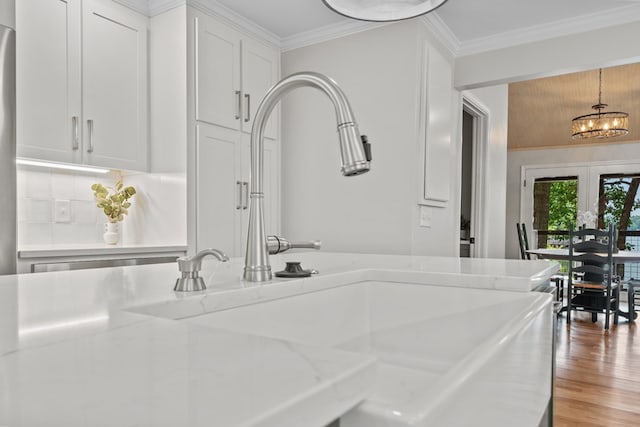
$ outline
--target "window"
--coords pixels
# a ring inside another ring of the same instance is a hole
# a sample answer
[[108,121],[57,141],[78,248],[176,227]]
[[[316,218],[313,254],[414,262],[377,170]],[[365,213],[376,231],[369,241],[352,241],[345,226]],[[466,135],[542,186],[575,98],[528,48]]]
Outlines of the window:
[[[604,228],[612,221],[618,229],[618,249],[640,251],[640,163],[634,162],[612,162],[542,166],[523,166],[522,171],[521,211],[520,220],[531,230],[530,243],[537,248],[559,247],[563,246],[568,236],[569,224],[593,226]],[[623,266],[618,266],[618,274],[625,279],[640,278],[640,263],[628,263]]]
[[[640,198],[638,194],[638,189],[640,185],[640,174],[607,174],[600,175],[599,184],[598,213],[598,228],[605,228],[611,223],[615,224],[618,230],[617,248],[621,250],[631,250],[640,251]],[[619,267],[618,274],[627,279],[632,277],[640,279],[640,263],[630,263]]]

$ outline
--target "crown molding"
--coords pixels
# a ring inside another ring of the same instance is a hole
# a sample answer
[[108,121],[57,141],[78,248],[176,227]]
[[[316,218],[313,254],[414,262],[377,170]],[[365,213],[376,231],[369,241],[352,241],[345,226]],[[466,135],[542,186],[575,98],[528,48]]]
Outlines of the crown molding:
[[188,0],[187,4],[199,10],[204,13],[220,17],[224,19],[241,30],[248,31],[258,38],[270,43],[277,47],[281,47],[281,38],[273,33],[225,6],[215,0]]
[[447,50],[455,57],[461,49],[461,43],[452,31],[436,12],[433,12],[420,17],[421,21]]
[[281,39],[280,47],[283,52],[335,39],[365,31],[387,25],[390,23],[362,21],[357,21],[353,20],[324,26],[316,29],[295,34],[295,35]]
[[486,37],[460,43],[456,56],[464,56],[538,41],[575,34],[632,22],[640,20],[640,3],[626,6],[618,7],[607,12],[600,12],[552,22],[547,24],[538,25],[505,32]]
[[187,0],[113,0],[114,2],[119,3],[137,12],[147,16],[152,17],[169,10],[187,3]]
[[123,5],[133,10],[146,16],[149,16],[149,0],[112,0],[115,2]]
[[[438,14],[436,10],[419,18],[436,39],[455,57],[470,55],[563,36],[582,33],[588,31],[636,21],[640,21],[640,3],[617,7],[607,12],[600,12],[500,33],[485,37],[464,41],[460,41]],[[252,34],[258,38],[280,48],[283,52],[343,37],[389,24],[387,23],[360,21],[346,21],[299,33],[292,36],[282,38],[254,22],[237,13],[215,0],[112,0],[147,16],[154,16],[181,5],[187,4],[205,13],[219,17],[241,30]]]
[[184,6],[187,2],[187,0],[148,0],[148,15],[151,17],[158,15],[179,6]]

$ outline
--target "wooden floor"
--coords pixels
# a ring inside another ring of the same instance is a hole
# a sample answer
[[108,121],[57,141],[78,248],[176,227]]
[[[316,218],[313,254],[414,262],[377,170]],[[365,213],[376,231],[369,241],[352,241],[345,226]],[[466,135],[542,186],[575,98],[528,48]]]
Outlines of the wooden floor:
[[558,318],[557,337],[555,403],[554,426],[640,426],[640,332],[640,319],[632,323],[621,317],[618,325],[611,325],[609,332],[603,329],[603,315],[598,315],[598,322],[592,323],[590,314],[573,312],[571,325],[567,325],[565,312]]

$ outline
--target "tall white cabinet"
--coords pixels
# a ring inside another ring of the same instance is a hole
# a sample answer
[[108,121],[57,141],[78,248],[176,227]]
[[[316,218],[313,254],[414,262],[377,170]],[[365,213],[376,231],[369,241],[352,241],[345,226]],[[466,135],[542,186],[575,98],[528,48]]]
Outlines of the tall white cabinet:
[[[229,23],[213,17],[191,6],[170,10],[151,19],[152,39],[162,39],[168,49],[152,49],[151,64],[169,64],[180,56],[186,44],[186,76],[182,81],[179,73],[167,74],[167,82],[152,82],[158,93],[164,90],[165,85],[181,81],[184,85],[186,105],[186,121],[175,119],[185,112],[180,103],[158,116],[154,113],[151,125],[152,134],[162,133],[164,128],[182,127],[186,136],[187,212],[189,253],[210,247],[225,251],[230,256],[243,256],[245,246],[249,208],[250,177],[250,134],[256,109],[269,88],[279,80],[280,66],[279,50],[239,30]],[[268,234],[278,234],[280,227],[280,161],[278,108],[269,120],[266,132],[264,162],[265,223]],[[176,32],[186,19],[186,32]],[[163,148],[169,154],[173,150],[165,144]],[[151,100],[155,98],[156,90],[152,89]],[[164,164],[171,159],[161,159]]]
[[[195,92],[194,115],[196,129],[195,142],[195,250],[211,247],[220,248],[232,256],[242,256],[245,250],[249,208],[250,176],[250,135],[255,112],[264,95],[279,79],[279,51],[262,43],[214,18],[189,8],[189,24],[193,29],[193,75]],[[269,234],[279,233],[279,175],[278,114],[275,110],[265,130],[264,179],[265,205],[265,227]]]
[[118,169],[147,170],[148,96],[148,18],[109,0],[31,0],[16,2],[17,56],[17,156],[53,161],[86,164]]

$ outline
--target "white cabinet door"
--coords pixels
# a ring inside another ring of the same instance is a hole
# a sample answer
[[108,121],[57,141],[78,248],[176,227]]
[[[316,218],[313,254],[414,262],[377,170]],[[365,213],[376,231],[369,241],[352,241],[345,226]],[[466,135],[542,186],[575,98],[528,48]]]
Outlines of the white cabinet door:
[[240,129],[241,118],[240,55],[240,37],[239,33],[218,23],[211,18],[204,16],[196,16],[194,20],[196,39],[195,48],[196,120],[235,129]]
[[83,10],[83,68],[84,150],[86,157],[86,163],[99,166],[138,170],[147,170],[147,162],[147,23],[144,17],[118,5],[102,0],[85,0]]
[[241,217],[245,200],[241,178],[241,144],[239,132],[216,126],[198,125],[196,133],[196,210],[197,214],[196,227],[197,232],[196,247],[198,251],[207,248],[217,248],[231,256],[240,256],[242,251],[241,232]]
[[[246,38],[242,40],[242,63],[243,119],[242,129],[249,134],[252,129],[254,116],[259,104],[269,89],[278,81],[279,69],[279,56],[277,52],[261,44]],[[277,105],[273,112],[265,130],[265,136],[273,139],[277,139],[277,128],[279,107]]]
[[64,162],[80,162],[81,158],[79,134],[81,114],[80,92],[81,88],[80,39],[80,0],[31,0],[16,2],[17,54],[16,62],[17,72],[17,156]]
[[[279,69],[279,52],[249,38],[206,15],[193,11],[193,29],[195,36],[194,54],[195,60],[195,113],[196,121],[217,125],[250,133],[255,112],[260,102],[268,90],[278,81]],[[272,115],[265,132],[266,136],[273,139],[277,138],[278,108]]]
[[91,164],[110,168],[147,170],[147,102],[147,18],[109,0],[30,0],[17,2],[16,16],[19,35],[17,60],[18,156],[53,161]]
[[[279,213],[280,199],[280,193],[279,170],[280,165],[278,145],[276,141],[265,139],[263,159],[264,163],[263,174],[264,210],[265,230],[267,235],[280,235],[280,217]],[[243,135],[242,154],[242,181],[250,183],[250,135]],[[245,250],[247,229],[248,225],[248,209],[242,219],[243,245],[243,250]]]

